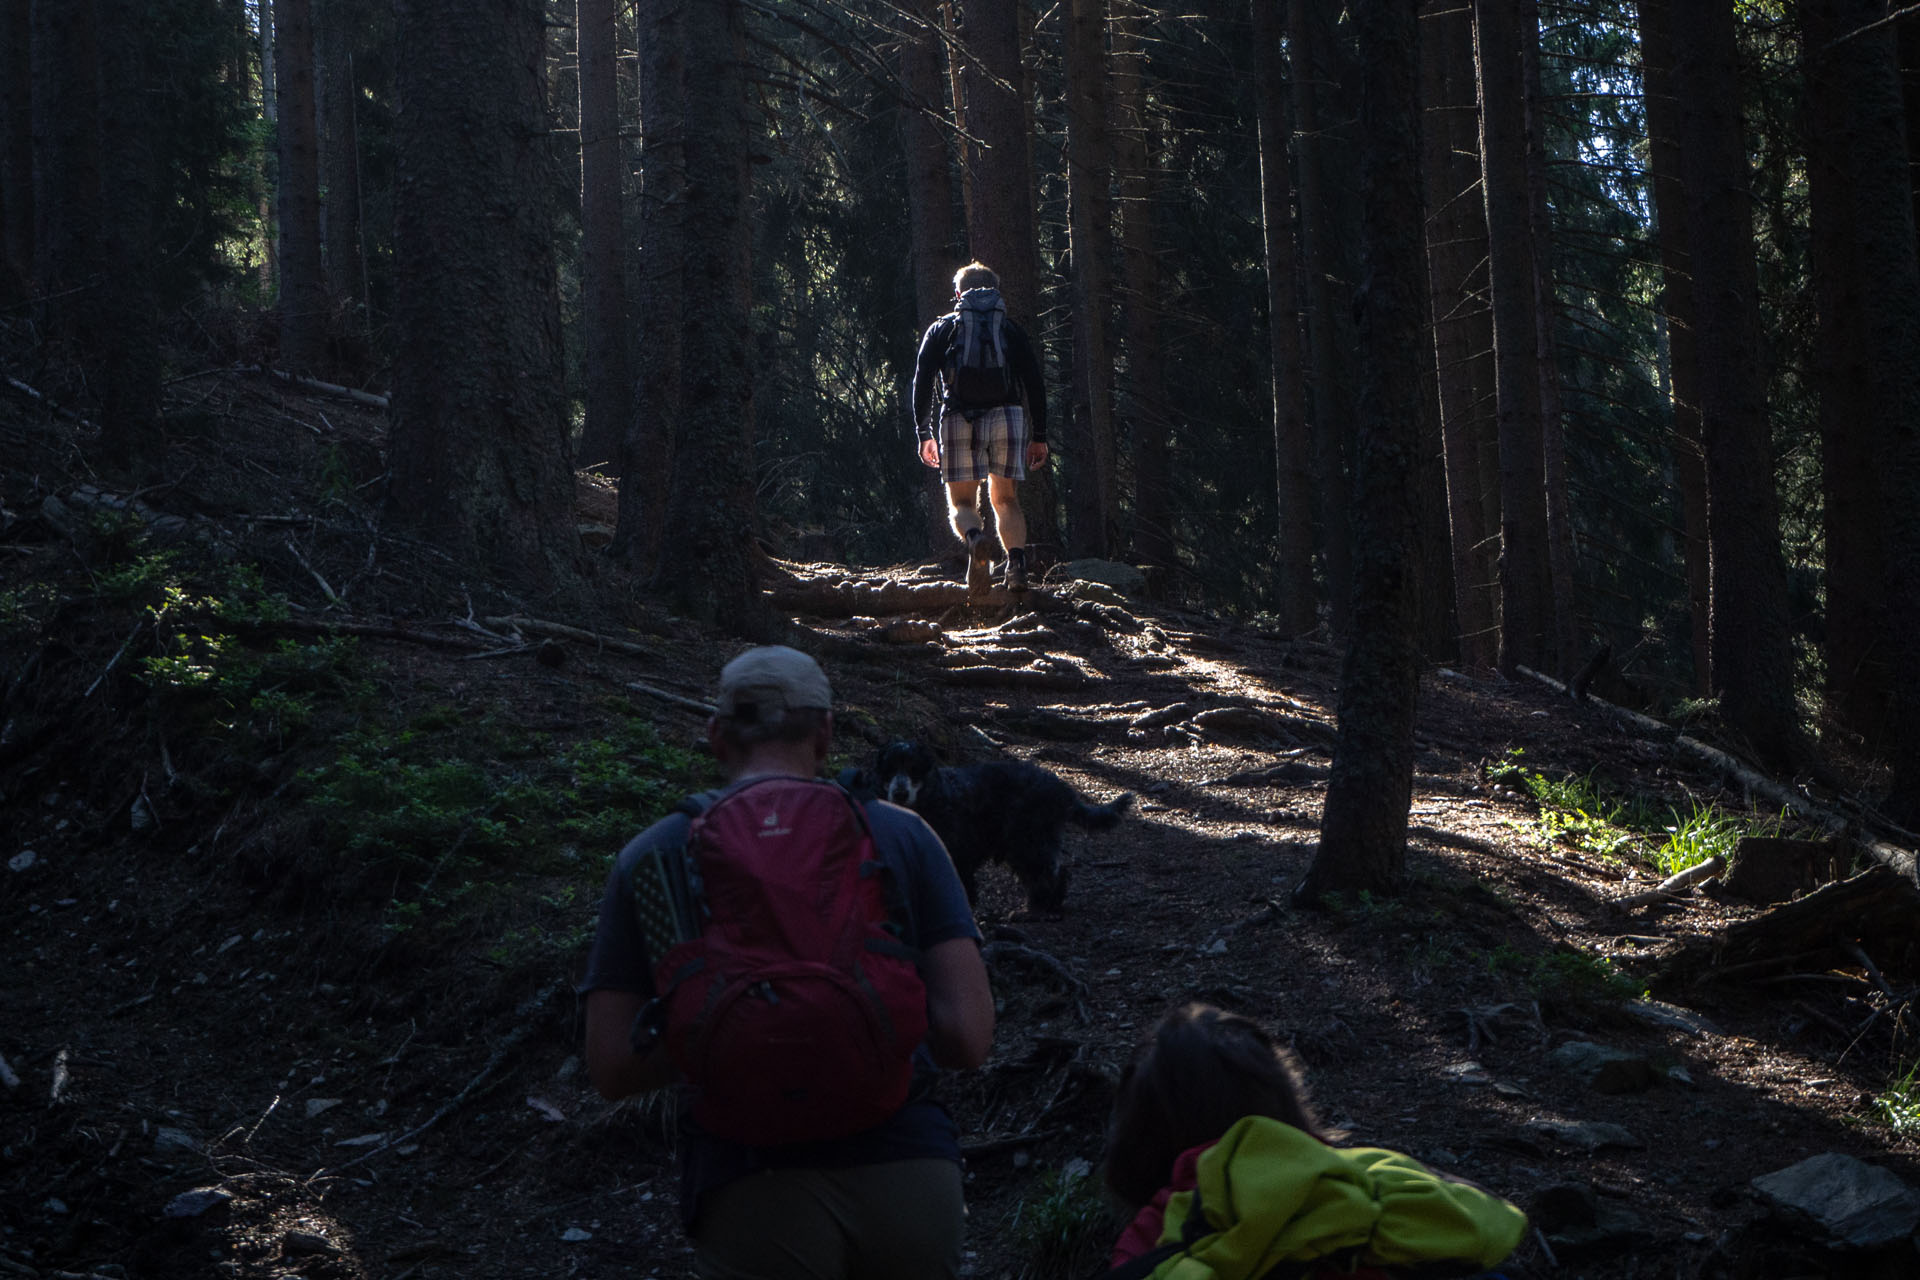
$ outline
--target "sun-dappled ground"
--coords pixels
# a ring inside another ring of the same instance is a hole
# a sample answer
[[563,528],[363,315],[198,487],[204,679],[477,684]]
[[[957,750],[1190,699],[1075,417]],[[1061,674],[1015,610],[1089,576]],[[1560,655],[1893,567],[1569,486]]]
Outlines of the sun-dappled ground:
[[[19,404],[0,405],[0,674],[8,696],[0,736],[0,917],[8,959],[0,1014],[0,1275],[463,1277],[683,1275],[667,1105],[600,1102],[580,1070],[576,981],[607,861],[627,835],[711,775],[698,743],[712,679],[741,642],[669,616],[603,568],[587,598],[515,595],[377,530],[381,423],[369,410],[223,374],[173,388],[166,484],[129,496],[89,475],[71,429]],[[1914,1051],[1896,1020],[1915,977],[1904,953],[1664,981],[1662,963],[1763,909],[1710,891],[1624,909],[1712,829],[1796,834],[1660,732],[1537,683],[1431,668],[1423,672],[1406,892],[1302,912],[1288,902],[1312,857],[1332,747],[1338,650],[1204,612],[1051,581],[1019,606],[955,599],[957,563],[858,568],[776,560],[800,644],[822,654],[840,697],[840,765],[899,735],[933,739],[953,762],[1002,754],[1048,764],[1096,800],[1133,790],[1137,809],[1112,833],[1070,836],[1073,884],[1062,917],[1031,917],[1010,874],[988,870],[980,906],[1000,1023],[990,1063],[942,1083],[968,1149],[969,1272],[982,1277],[1090,1275],[1115,1225],[1091,1188],[1113,1081],[1136,1039],[1171,1002],[1204,998],[1258,1017],[1296,1048],[1322,1115],[1363,1143],[1397,1147],[1541,1211],[1523,1260],[1556,1274],[1599,1277],[1862,1275],[1772,1217],[1750,1180],[1825,1151],[1865,1158],[1920,1187],[1919,1108],[1894,1086]],[[583,478],[581,523],[591,543],[613,522],[611,489]],[[1578,1044],[1617,1051],[1599,1073]]]

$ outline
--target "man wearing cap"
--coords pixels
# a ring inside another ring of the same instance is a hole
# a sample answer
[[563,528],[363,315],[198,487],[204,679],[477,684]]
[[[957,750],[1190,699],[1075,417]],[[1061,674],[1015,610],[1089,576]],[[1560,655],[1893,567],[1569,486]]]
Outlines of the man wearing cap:
[[[680,1217],[696,1243],[696,1273],[704,1277],[954,1277],[958,1272],[964,1210],[957,1134],[951,1118],[929,1091],[937,1068],[965,1069],[986,1061],[995,1018],[976,926],[957,875],[938,837],[912,812],[878,800],[865,806],[876,850],[902,891],[907,911],[905,942],[921,951],[929,1032],[915,1059],[915,1082],[906,1103],[882,1124],[847,1138],[777,1147],[750,1147],[716,1138],[682,1118]],[[707,738],[728,779],[725,787],[701,798],[709,802],[752,780],[774,776],[814,778],[828,755],[833,725],[829,681],[813,658],[783,645],[749,649],[724,667]],[[676,812],[641,833],[621,852],[608,879],[585,981],[587,1066],[597,1090],[612,1100],[674,1083],[664,1047],[642,1054],[631,1049],[631,1024],[654,994],[651,961],[632,908],[633,867],[651,850],[685,844],[690,819]]]

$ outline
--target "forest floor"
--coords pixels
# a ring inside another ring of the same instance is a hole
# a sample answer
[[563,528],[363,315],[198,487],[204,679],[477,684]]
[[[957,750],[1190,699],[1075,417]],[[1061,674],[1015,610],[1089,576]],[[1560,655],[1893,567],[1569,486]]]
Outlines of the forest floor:
[[[581,1071],[578,979],[607,861],[631,831],[708,778],[699,705],[739,641],[665,614],[602,569],[596,606],[463,581],[428,550],[376,532],[380,414],[225,373],[170,389],[166,484],[129,499],[90,476],[83,433],[24,402],[0,404],[0,921],[0,1277],[617,1277],[685,1274],[666,1105],[599,1101]],[[841,704],[837,767],[901,735],[933,739],[954,762],[998,754],[1045,763],[1098,801],[1132,790],[1137,810],[1111,833],[1070,836],[1073,882],[1063,916],[1031,917],[1003,868],[985,873],[980,908],[1000,1022],[988,1065],[942,1082],[967,1150],[969,1275],[1067,1277],[1096,1273],[1117,1224],[1091,1188],[1114,1079],[1139,1037],[1171,1003],[1204,998],[1259,1018],[1300,1054],[1320,1113],[1361,1143],[1399,1148],[1538,1210],[1522,1261],[1575,1278],[1915,1274],[1912,1249],[1874,1270],[1775,1220],[1751,1180],[1826,1151],[1858,1157],[1920,1187],[1920,1147],[1896,1106],[1913,956],[1882,948],[1877,972],[1823,949],[1728,974],[1666,968],[1765,910],[1711,890],[1624,910],[1616,902],[1660,880],[1630,815],[1711,814],[1753,828],[1773,817],[1664,733],[1531,681],[1431,668],[1422,673],[1406,893],[1296,911],[1287,896],[1312,861],[1333,739],[1338,651],[1197,610],[1043,584],[1018,608],[952,602],[957,563],[858,569],[785,561],[798,642],[822,654]],[[1601,1092],[1555,1052],[1591,1041],[1634,1063],[1625,1092]],[[583,533],[596,542],[612,522],[610,490],[582,479]],[[874,612],[922,597],[940,634]]]

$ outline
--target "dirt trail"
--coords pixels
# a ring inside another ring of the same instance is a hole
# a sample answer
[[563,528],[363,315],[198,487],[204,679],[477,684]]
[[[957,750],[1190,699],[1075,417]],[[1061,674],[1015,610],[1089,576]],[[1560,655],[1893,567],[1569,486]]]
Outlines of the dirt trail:
[[[995,752],[1048,764],[1097,800],[1131,789],[1142,803],[1113,833],[1068,836],[1075,877],[1064,916],[1031,919],[1004,869],[985,872],[980,917],[989,935],[1000,1028],[990,1064],[944,1085],[969,1151],[971,1275],[1086,1275],[1110,1229],[1074,1177],[1096,1161],[1113,1078],[1136,1038],[1170,1002],[1203,997],[1261,1018],[1298,1049],[1321,1112],[1364,1143],[1397,1147],[1530,1205],[1551,1187],[1587,1187],[1620,1231],[1559,1274],[1600,1277],[1822,1274],[1819,1262],[1762,1234],[1749,1179],[1825,1150],[1868,1158],[1920,1186],[1914,1144],[1867,1119],[1890,1066],[1885,1034],[1840,1038],[1865,980],[1839,973],[1769,987],[1721,983],[1661,994],[1699,1016],[1701,1030],[1641,1021],[1606,976],[1652,974],[1661,956],[1752,911],[1705,896],[1622,915],[1608,901],[1652,886],[1658,874],[1545,840],[1531,799],[1487,773],[1520,750],[1526,767],[1676,804],[1737,797],[1645,731],[1537,687],[1431,669],[1423,675],[1407,894],[1308,914],[1285,905],[1311,858],[1330,753],[1337,651],[1210,617],[1097,593],[1073,602],[1054,584],[1016,611],[941,603],[912,635],[834,608],[798,620],[835,679],[845,763],[895,735],[932,737],[955,761]],[[164,740],[116,733],[118,709],[78,699],[73,727],[0,795],[10,857],[33,851],[0,898],[12,978],[0,986],[0,1054],[19,1083],[0,1081],[0,1275],[382,1278],[681,1275],[669,1118],[659,1101],[610,1107],[593,1097],[579,1068],[576,978],[605,853],[593,850],[569,875],[526,874],[512,911],[451,946],[383,937],[377,908],[338,893],[304,847],[308,818],[277,791],[293,763],[269,759],[230,786],[245,802],[172,809],[157,799]],[[646,706],[668,744],[697,741],[701,700],[734,643],[653,612],[630,618],[628,654],[566,639],[553,666],[536,643],[476,660],[455,608],[404,617],[391,605],[410,585],[373,578],[335,588],[395,634],[363,634],[387,707],[447,705],[535,730],[593,735],[616,696]],[[348,507],[314,520],[285,581],[320,606],[315,579],[348,584],[367,547]],[[1560,1046],[1590,1040],[1642,1057],[1661,1081],[1629,1093],[1599,1093],[1551,1058]],[[840,601],[859,583],[926,587],[945,580],[946,565],[863,572],[789,564],[787,590]],[[360,458],[373,428],[329,405],[337,458]],[[235,508],[264,514],[259,490],[220,502],[243,549],[286,536],[232,520]],[[38,567],[67,552],[52,531],[13,533],[17,561]],[[4,504],[17,513],[36,499],[13,466]],[[97,670],[119,637],[74,638]],[[550,619],[614,634],[608,620]]]

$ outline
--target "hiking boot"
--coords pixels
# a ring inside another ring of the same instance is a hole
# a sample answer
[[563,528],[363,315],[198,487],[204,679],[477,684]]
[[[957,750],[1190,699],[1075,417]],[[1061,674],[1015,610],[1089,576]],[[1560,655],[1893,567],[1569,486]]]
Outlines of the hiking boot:
[[972,563],[984,566],[991,564],[995,548],[993,539],[988,536],[983,528],[975,528],[967,531],[966,540],[968,558]]
[[1030,585],[1028,576],[1025,547],[1015,547],[1008,550],[1005,572],[1005,588],[1010,591],[1027,591]]

